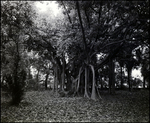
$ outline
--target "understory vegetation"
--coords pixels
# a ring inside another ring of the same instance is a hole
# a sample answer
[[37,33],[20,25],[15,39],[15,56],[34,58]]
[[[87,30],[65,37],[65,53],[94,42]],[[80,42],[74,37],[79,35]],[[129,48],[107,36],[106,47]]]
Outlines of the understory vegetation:
[[148,122],[149,120],[149,90],[142,90],[142,89],[137,91],[135,90],[131,93],[125,90],[118,90],[115,95],[111,95],[107,93],[109,92],[104,90],[105,91],[100,92],[103,99],[95,101],[82,97],[60,97],[59,95],[55,95],[52,91],[46,90],[48,91],[29,91],[25,93],[25,97],[19,105],[18,107],[16,106],[9,106],[9,98],[7,97],[2,93],[1,102],[1,122],[60,122],[76,122],[74,121],[81,122],[81,121],[88,122]]

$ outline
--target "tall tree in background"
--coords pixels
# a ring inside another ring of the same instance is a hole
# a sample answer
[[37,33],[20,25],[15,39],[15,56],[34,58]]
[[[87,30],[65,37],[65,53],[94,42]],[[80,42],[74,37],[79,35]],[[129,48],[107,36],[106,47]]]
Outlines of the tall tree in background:
[[26,39],[26,33],[30,28],[32,25],[32,17],[33,15],[29,12],[32,11],[30,4],[28,4],[28,2],[3,1],[1,7],[1,15],[2,21],[1,30],[2,28],[1,35],[2,43],[1,47],[2,49],[2,76],[6,78],[5,80],[8,84],[10,89],[10,93],[12,97],[12,104],[17,105],[19,104],[23,97],[25,83],[26,75],[26,70],[24,66],[24,59],[26,58],[23,59],[24,54],[23,54],[25,47],[24,43]]
[[[131,52],[142,43],[146,40],[148,39],[147,35],[143,35],[140,31],[141,30],[145,30],[147,34],[147,29],[144,27],[147,25],[148,17],[144,20],[140,18],[142,14],[139,14],[139,12],[143,14],[145,13],[147,15],[149,14],[147,10],[146,10],[146,12],[141,12],[142,11],[146,8],[147,9],[148,8],[147,4],[147,1],[141,2],[120,2],[122,1],[114,2],[97,2],[93,1],[91,2],[85,1],[69,2],[63,1],[59,3],[64,7],[64,12],[67,16],[71,26],[70,27],[71,30],[77,29],[81,31],[83,35],[80,35],[80,39],[83,41],[77,46],[81,47],[82,51],[83,52],[79,54],[84,54],[84,59],[87,59],[83,61],[81,62],[88,64],[87,60],[89,56],[89,62],[92,61],[91,57],[94,56],[99,53],[105,53],[107,57],[104,59],[102,61],[98,66],[101,66],[116,58],[118,53],[121,51],[122,47],[126,47],[127,44],[131,44],[130,48]],[[78,33],[75,33],[75,37],[77,37]],[[98,25],[97,23],[95,20],[98,20]],[[87,12],[88,10],[88,15],[86,14]],[[73,17],[75,16],[79,18],[77,18]],[[89,53],[86,49],[88,49]],[[110,74],[110,76],[114,75]],[[128,50],[127,53],[128,55]],[[91,51],[91,56],[90,54]],[[88,55],[85,54],[87,53]]]

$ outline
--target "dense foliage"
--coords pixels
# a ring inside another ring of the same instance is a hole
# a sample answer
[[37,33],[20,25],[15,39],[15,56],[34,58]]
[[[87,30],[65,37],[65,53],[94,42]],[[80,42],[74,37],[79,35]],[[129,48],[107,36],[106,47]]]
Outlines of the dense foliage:
[[24,51],[26,50],[26,44],[24,44],[24,43],[26,39],[26,33],[30,31],[29,30],[32,25],[32,14],[34,13],[30,13],[31,7],[27,2],[3,1],[1,7],[1,55],[1,60],[2,60],[1,64],[2,86],[5,85],[10,93],[12,97],[12,104],[18,105],[22,99],[22,98],[24,91],[26,76],[26,71],[25,64],[26,60]]

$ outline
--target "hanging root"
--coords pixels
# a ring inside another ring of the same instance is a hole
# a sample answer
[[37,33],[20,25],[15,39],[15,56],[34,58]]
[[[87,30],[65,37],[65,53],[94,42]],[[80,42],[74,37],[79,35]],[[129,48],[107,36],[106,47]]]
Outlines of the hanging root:
[[99,99],[102,99],[102,97],[101,97],[99,92],[98,87],[99,86],[95,85],[96,87]]

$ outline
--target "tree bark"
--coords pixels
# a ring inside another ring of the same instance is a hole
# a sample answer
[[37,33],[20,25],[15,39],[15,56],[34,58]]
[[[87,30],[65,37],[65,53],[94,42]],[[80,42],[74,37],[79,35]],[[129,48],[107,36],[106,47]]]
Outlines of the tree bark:
[[95,87],[95,73],[93,65],[90,65],[92,71],[93,77],[93,81],[92,90],[91,99],[93,100],[97,100],[97,95]]
[[121,89],[123,89],[123,80],[122,75],[123,71],[122,70],[122,65],[121,67]]
[[131,70],[133,69],[128,68],[128,81],[129,87],[129,91],[132,91],[132,87],[131,78]]
[[58,67],[56,65],[56,94],[58,94]]
[[76,92],[78,93],[79,89],[80,81],[81,72],[82,68],[80,67],[78,78],[78,82],[77,80],[78,84],[77,82],[77,88]]
[[101,89],[105,88],[103,86],[103,84],[102,77],[100,75],[99,80],[101,85]]
[[84,97],[90,98],[89,97],[89,96],[87,92],[87,81],[88,83],[87,78],[88,78],[87,73],[88,75],[87,71],[87,67],[85,67],[85,88]]
[[39,74],[40,68],[38,68],[38,71],[36,77],[36,90],[40,89],[39,88]]
[[80,12],[79,3],[80,2],[76,1],[76,6],[78,14],[79,19],[82,32],[83,39],[84,47],[86,55],[87,57],[87,46],[86,41],[85,34],[83,26]]
[[[80,82],[81,81],[80,77],[82,72],[82,68],[80,67],[79,73],[77,78],[77,82],[76,89],[74,93],[74,97],[77,93],[78,94]],[[76,79],[72,80],[75,82],[76,82]]]
[[134,60],[133,59],[129,59],[126,64],[128,73],[128,81],[129,87],[129,91],[132,91],[132,85],[131,76],[132,68],[134,65]]
[[69,70],[66,70],[66,77],[67,81],[66,88],[67,91],[72,91],[73,90],[71,78],[71,73],[70,75]]
[[115,94],[115,72],[114,74],[115,65],[112,59],[112,94]]
[[123,89],[123,77],[122,79],[123,72],[123,68],[122,70],[123,66],[123,61],[121,59],[119,62],[121,71],[120,75],[121,85],[121,89]]
[[56,78],[56,69],[54,65],[54,72],[53,70],[54,75],[54,79],[53,88],[53,92],[55,92],[55,88]]
[[143,88],[145,88],[145,77],[143,75]]
[[62,83],[61,90],[64,91],[64,87],[65,79],[65,57],[63,52],[62,60],[63,64],[62,62]]
[[111,94],[112,81],[112,59],[109,59],[109,94]]
[[114,70],[115,66],[114,68],[114,63],[112,58],[110,58],[109,61],[109,93],[111,94],[115,94],[115,83]]
[[47,90],[47,82],[49,74],[49,73],[46,74],[45,83],[45,90]]
[[54,78],[53,91],[55,92],[56,91],[57,93],[58,87],[58,80],[57,82],[58,74],[58,69],[56,65],[54,65]]
[[[12,96],[12,100],[11,101],[12,105],[18,105],[20,103],[21,99],[22,94],[21,96],[20,94],[22,93],[19,83],[20,85],[18,78],[19,80],[18,72],[19,74],[19,65],[20,59],[19,48],[19,44],[17,40],[15,41],[16,47],[16,53],[15,57],[14,61],[15,59],[14,64],[14,70],[12,82],[13,82],[12,85],[13,83],[12,89],[12,93],[11,91]],[[19,39],[19,37],[16,38]]]
[[87,78],[88,76],[87,80],[88,84],[87,82],[87,90],[88,94],[91,94],[90,87],[90,83],[91,85],[90,81],[91,83],[90,78],[91,78],[90,75],[90,71],[91,73],[90,69],[87,69]]

